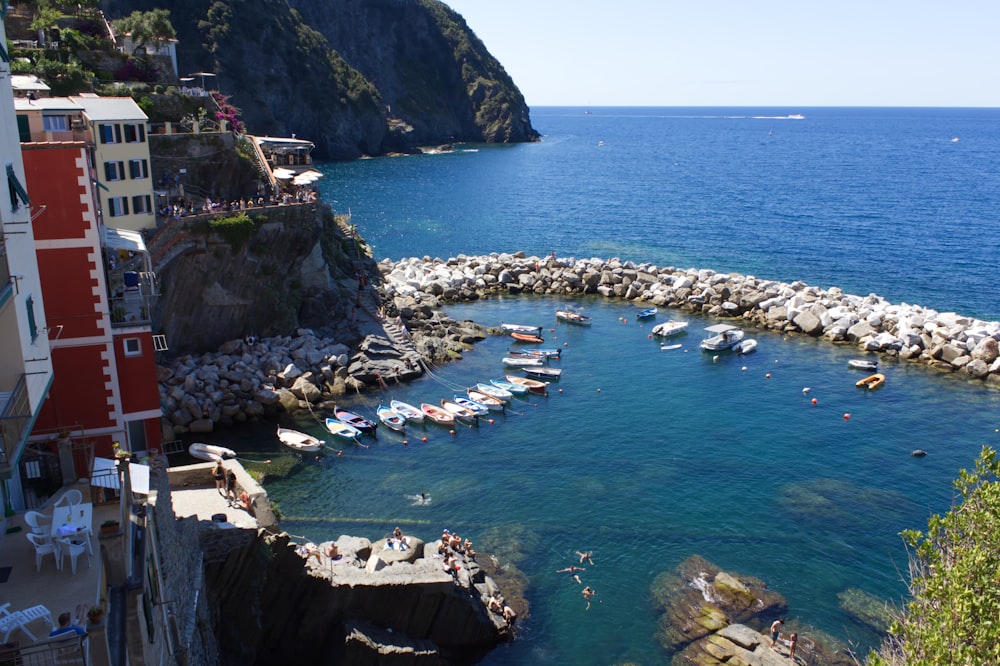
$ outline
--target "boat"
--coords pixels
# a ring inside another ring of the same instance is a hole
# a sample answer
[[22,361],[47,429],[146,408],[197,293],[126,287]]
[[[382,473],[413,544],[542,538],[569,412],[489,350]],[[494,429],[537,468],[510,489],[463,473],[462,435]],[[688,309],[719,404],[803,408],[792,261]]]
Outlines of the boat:
[[667,351],[681,348],[684,345],[677,343],[679,344],[661,344],[660,349],[663,351]]
[[514,332],[532,334],[540,333],[542,326],[536,326],[501,323],[501,329],[510,332]]
[[315,437],[292,429],[283,428],[279,426],[277,429],[277,435],[280,441],[291,449],[301,452],[307,452],[309,453],[318,451],[323,447],[323,442]]
[[452,400],[441,399],[441,405],[444,410],[450,413],[456,418],[475,421],[478,418],[478,414],[470,409],[462,406]]
[[427,418],[440,425],[455,425],[455,416],[444,409],[428,403],[421,403],[421,409]]
[[659,310],[655,307],[651,307],[641,310],[636,316],[637,319],[643,319],[655,317]]
[[511,337],[518,342],[537,343],[541,343],[545,340],[540,336],[535,334],[516,332],[512,332]]
[[509,357],[520,357],[524,356],[533,357],[539,357],[560,359],[562,348],[540,349],[542,348],[526,349],[515,349],[509,348],[507,354]]
[[521,370],[527,375],[533,378],[547,380],[557,380],[561,377],[562,370],[557,368],[537,367],[525,367]]
[[548,383],[543,381],[538,380],[525,377],[506,375],[507,382],[527,387],[529,391],[536,393],[544,394],[547,393],[547,389]]
[[673,320],[669,320],[669,321],[658,324],[651,329],[652,334],[664,337],[668,337],[685,332],[689,324],[687,321]]
[[880,373],[876,373],[863,378],[856,382],[856,387],[865,388],[869,390],[873,390],[882,386],[885,381],[885,375]]
[[878,360],[858,359],[852,359],[848,361],[848,366],[853,369],[863,370],[873,372],[877,370],[878,366]]
[[198,442],[194,442],[188,446],[188,452],[192,457],[211,462],[217,462],[226,459],[237,458],[236,452],[226,447]]
[[[483,416],[488,414],[490,407],[486,404],[470,398],[457,394],[453,398],[454,402],[462,407],[471,411],[478,416]],[[502,402],[500,406],[502,407]]]
[[716,351],[731,350],[740,342],[744,339],[745,335],[744,331],[735,326],[727,324],[718,324],[704,328],[714,335],[703,340],[700,344],[701,349],[708,351]]
[[424,415],[422,411],[416,407],[408,403],[396,400],[390,401],[390,406],[394,411],[402,416],[408,421],[415,423],[422,423],[424,419]]
[[334,413],[337,419],[352,426],[364,433],[375,435],[378,424],[355,413],[341,408],[335,408]]
[[754,352],[757,347],[757,339],[747,338],[741,341],[734,346],[734,350],[739,354],[748,354]]
[[516,357],[506,357],[502,358],[502,363],[505,365],[515,367],[540,366],[544,364],[544,357],[526,356],[520,356]]
[[376,410],[376,414],[380,421],[389,428],[398,432],[402,432],[405,428],[406,418],[402,415],[396,412],[391,406],[380,405]]
[[504,401],[501,399],[492,395],[489,395],[473,388],[467,389],[467,394],[470,399],[486,406],[492,410],[504,410]]
[[325,425],[327,429],[331,434],[348,439],[353,439],[360,435],[361,431],[354,427],[337,419],[328,416],[325,420]]
[[513,398],[513,394],[509,391],[497,387],[491,384],[482,383],[477,383],[473,388],[477,391],[505,402],[510,400]]
[[592,318],[577,312],[566,310],[557,310],[555,314],[557,319],[565,322],[580,325],[590,325],[592,322]]
[[507,391],[513,395],[523,395],[527,393],[529,389],[525,386],[519,384],[515,384],[502,379],[491,379],[490,382],[494,387]]

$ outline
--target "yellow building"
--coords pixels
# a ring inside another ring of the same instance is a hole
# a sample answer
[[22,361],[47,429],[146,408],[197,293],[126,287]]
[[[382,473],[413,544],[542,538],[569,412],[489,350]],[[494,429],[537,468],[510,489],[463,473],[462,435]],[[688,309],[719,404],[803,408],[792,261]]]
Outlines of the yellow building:
[[94,156],[104,222],[106,226],[136,231],[154,227],[156,223],[147,129],[148,118],[131,97],[102,97],[87,94],[69,98],[84,109],[84,116],[94,143]]
[[[4,513],[23,509],[18,464],[40,407],[47,396],[53,379],[52,363],[35,246],[32,216],[39,211],[32,207],[26,189],[18,126],[15,114],[9,62],[0,56],[0,160],[3,164],[6,187],[0,187],[0,309],[0,484]],[[0,20],[0,45],[6,42],[5,30]],[[0,514],[0,529],[5,529],[6,517]]]

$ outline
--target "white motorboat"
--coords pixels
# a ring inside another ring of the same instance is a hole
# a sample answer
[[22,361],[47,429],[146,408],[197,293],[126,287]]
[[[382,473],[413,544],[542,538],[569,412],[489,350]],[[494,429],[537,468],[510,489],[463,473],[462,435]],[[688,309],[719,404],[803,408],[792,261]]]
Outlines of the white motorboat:
[[850,368],[872,372],[876,371],[878,367],[878,360],[858,359],[852,359],[848,361],[848,365]]
[[535,334],[541,331],[542,326],[536,326],[501,323],[501,329],[508,332],[513,332]]
[[397,400],[392,400],[389,405],[394,411],[404,417],[407,421],[415,423],[422,423],[424,420],[424,413],[418,408],[408,403]]
[[238,457],[236,452],[226,447],[198,442],[189,445],[188,451],[191,456],[205,461],[214,462]]
[[745,338],[745,332],[737,327],[729,324],[717,324],[705,328],[712,336],[703,340],[700,344],[701,349],[707,351],[718,351],[731,350]]
[[529,356],[520,356],[516,357],[503,357],[501,362],[505,365],[515,367],[533,367],[542,366],[545,361],[545,357]]
[[741,341],[734,346],[734,350],[739,354],[748,354],[754,352],[757,347],[757,339],[747,338]]
[[687,321],[669,320],[669,321],[658,324],[651,329],[652,334],[664,337],[668,337],[685,332],[689,324]]
[[280,441],[291,449],[301,452],[315,452],[320,450],[323,446],[323,442],[315,437],[295,430],[277,427],[277,435]]

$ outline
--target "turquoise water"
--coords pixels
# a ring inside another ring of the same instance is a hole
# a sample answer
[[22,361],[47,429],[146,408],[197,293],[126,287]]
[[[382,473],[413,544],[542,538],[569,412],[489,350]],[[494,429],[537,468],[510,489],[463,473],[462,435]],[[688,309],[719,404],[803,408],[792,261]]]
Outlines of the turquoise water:
[[[451,315],[493,326],[503,321],[545,325],[546,345],[564,345],[563,377],[546,396],[521,400],[492,424],[458,428],[454,436],[432,424],[402,436],[383,431],[370,446],[300,463],[289,477],[266,484],[289,532],[317,542],[348,533],[379,538],[397,526],[430,540],[447,526],[526,573],[530,608],[515,642],[488,655],[486,664],[664,663],[648,589],[655,577],[695,553],[739,574],[760,577],[789,600],[788,617],[861,647],[878,640],[839,610],[837,594],[852,586],[893,601],[904,595],[905,553],[898,532],[925,526],[929,514],[948,510],[958,469],[971,466],[983,444],[998,445],[998,394],[955,375],[938,375],[921,366],[883,361],[887,385],[869,394],[853,386],[860,374],[845,364],[857,351],[807,338],[756,332],[758,353],[745,357],[698,352],[703,327],[716,322],[693,317],[682,350],[664,351],[633,318],[640,306],[596,298],[577,299],[595,319],[591,328],[556,324],[554,298],[508,297],[446,308]],[[997,110],[779,110],[766,113],[710,110],[539,110],[531,115],[546,141],[528,146],[470,147],[454,154],[325,165],[324,195],[355,221],[381,257],[470,254],[523,249],[529,253],[622,258],[728,270],[830,286],[996,319],[998,184],[1000,134]],[[463,358],[414,383],[347,401],[365,415],[394,397],[416,404],[450,398],[458,387],[500,376],[507,337],[484,340]],[[268,424],[217,435],[249,458],[283,455]],[[575,550],[592,550],[595,564],[580,575],[599,594],[588,612],[576,582],[554,571],[577,562]],[[323,433],[308,414],[284,424]],[[430,493],[429,506],[413,506],[407,495]],[[802,111],[803,121],[772,119]],[[916,447],[930,452],[924,459],[909,456]]]

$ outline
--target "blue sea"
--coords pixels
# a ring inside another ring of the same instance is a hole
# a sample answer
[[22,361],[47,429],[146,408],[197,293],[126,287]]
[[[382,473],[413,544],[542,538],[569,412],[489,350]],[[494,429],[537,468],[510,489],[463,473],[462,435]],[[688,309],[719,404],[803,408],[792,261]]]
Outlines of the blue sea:
[[[1000,444],[1000,394],[957,375],[942,375],[920,365],[882,360],[886,386],[869,394],[853,386],[861,375],[846,366],[858,351],[805,337],[750,331],[760,344],[753,356],[709,355],[696,348],[708,319],[692,316],[680,350],[663,351],[635,316],[641,304],[584,296],[573,301],[594,318],[591,328],[556,323],[554,312],[564,301],[535,297],[498,297],[446,308],[450,316],[495,326],[504,321],[544,326],[546,345],[563,346],[563,378],[544,396],[521,399],[491,423],[449,431],[429,425],[401,436],[386,432],[338,457],[302,461],[288,477],[266,483],[290,533],[319,543],[347,533],[380,539],[396,526],[430,540],[447,527],[524,573],[530,612],[520,620],[516,640],[486,657],[485,664],[662,664],[670,657],[659,645],[650,583],[695,554],[739,575],[759,577],[788,600],[788,627],[834,636],[862,653],[879,639],[841,610],[837,595],[852,587],[896,603],[906,597],[906,557],[899,531],[926,527],[928,517],[952,506],[954,477],[986,446]],[[610,258],[739,273],[822,286],[993,320],[1000,319],[996,290],[1000,252],[1000,109],[733,108],[538,108],[531,115],[542,142],[514,146],[456,145],[454,152],[323,164],[322,196],[339,212],[348,212],[379,259],[523,251],[529,254]],[[473,383],[500,376],[508,339],[495,337],[417,382],[346,401],[365,415],[392,399],[436,403]],[[283,455],[267,427],[217,434],[249,458]],[[580,578],[598,592],[588,611],[577,582],[555,570],[578,563],[577,550],[594,552]],[[323,428],[306,415],[283,422],[321,435]],[[414,507],[408,495],[429,493],[430,505]],[[660,309],[658,322],[680,314]]]

